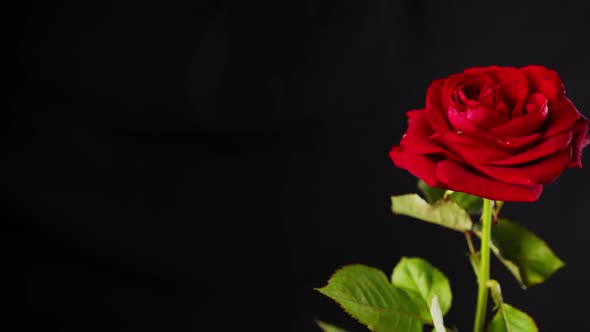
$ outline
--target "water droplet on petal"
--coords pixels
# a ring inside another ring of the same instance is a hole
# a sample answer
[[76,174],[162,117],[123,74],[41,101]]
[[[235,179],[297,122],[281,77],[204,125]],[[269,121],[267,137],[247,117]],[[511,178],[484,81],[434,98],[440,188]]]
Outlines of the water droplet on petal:
[[463,131],[459,130],[455,132],[457,133],[455,134],[462,135],[463,133]]
[[518,138],[514,137],[510,137],[512,138],[500,139],[499,138],[498,142],[504,145],[509,146],[515,144],[517,142]]

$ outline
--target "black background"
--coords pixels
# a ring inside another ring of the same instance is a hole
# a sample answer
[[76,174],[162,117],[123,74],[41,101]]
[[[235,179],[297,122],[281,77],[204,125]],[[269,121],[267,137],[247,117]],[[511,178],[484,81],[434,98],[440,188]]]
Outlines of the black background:
[[[588,5],[582,1],[330,1],[219,1],[213,2],[121,1],[21,2],[6,12],[14,24],[4,44],[16,56],[5,71],[13,89],[7,90],[9,107],[2,189],[7,191],[2,228],[3,274],[12,278],[2,286],[6,331],[318,331],[312,321],[318,317],[359,332],[362,328],[312,288],[322,286],[336,268],[348,263],[366,263],[389,272],[401,256],[423,256],[450,276],[455,300],[446,323],[469,332],[473,316],[476,286],[465,255],[463,236],[389,213],[389,195],[414,191],[415,178],[392,165],[386,154],[398,142],[406,127],[405,110],[423,107],[426,88],[431,81],[471,66],[540,64],[556,69],[564,80],[569,97],[588,117],[590,60]],[[583,331],[588,319],[589,268],[587,261],[590,172],[571,169],[546,189],[536,204],[508,204],[504,214],[525,224],[547,240],[568,265],[547,283],[523,292],[497,263],[492,273],[502,282],[506,301],[532,314],[543,331]]]

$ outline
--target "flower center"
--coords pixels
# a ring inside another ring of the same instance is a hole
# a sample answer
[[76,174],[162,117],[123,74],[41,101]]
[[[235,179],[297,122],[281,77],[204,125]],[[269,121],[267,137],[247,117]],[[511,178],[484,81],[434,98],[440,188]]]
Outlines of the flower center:
[[[497,103],[497,95],[498,85],[490,84],[485,85],[480,79],[474,79],[457,88],[452,95],[454,111],[459,114],[449,114],[451,122],[457,122],[450,117],[460,116],[472,124],[480,129],[488,130],[504,123],[510,120],[510,115],[508,107],[503,102]],[[454,119],[459,121],[462,119]]]

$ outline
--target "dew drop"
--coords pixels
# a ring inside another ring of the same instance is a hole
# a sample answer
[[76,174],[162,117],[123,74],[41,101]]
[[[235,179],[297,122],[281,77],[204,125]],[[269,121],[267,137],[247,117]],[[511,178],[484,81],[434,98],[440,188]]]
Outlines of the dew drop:
[[457,133],[455,134],[462,135],[463,133],[463,131],[459,130],[455,132]]
[[513,137],[510,138],[498,140],[501,144],[508,146],[515,144],[519,138]]

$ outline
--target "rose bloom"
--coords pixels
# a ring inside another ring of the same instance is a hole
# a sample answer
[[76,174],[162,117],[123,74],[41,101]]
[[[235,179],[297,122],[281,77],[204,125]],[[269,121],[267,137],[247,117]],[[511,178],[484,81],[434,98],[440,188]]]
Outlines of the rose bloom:
[[506,201],[536,201],[542,191],[543,185],[553,182],[567,167],[581,167],[581,151],[589,142],[587,135],[589,121],[579,113],[574,105],[565,95],[564,86],[556,72],[541,66],[530,66],[518,68],[492,66],[480,68],[472,68],[446,78],[434,81],[428,89],[425,109],[415,110],[407,112],[409,126],[399,145],[392,148],[390,156],[396,166],[407,170],[431,186],[467,193],[490,199]]

